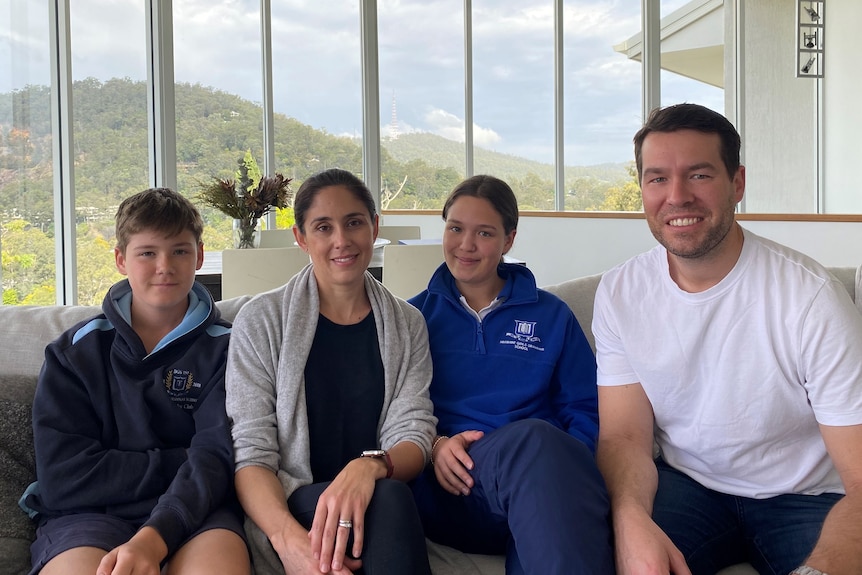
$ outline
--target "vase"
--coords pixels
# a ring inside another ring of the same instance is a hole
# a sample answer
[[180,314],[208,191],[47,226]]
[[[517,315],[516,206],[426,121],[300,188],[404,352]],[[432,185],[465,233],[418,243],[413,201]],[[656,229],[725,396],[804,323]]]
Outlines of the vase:
[[260,240],[259,227],[260,229],[260,223],[258,219],[251,220],[247,219],[233,219],[233,248],[239,249],[255,248],[259,246]]

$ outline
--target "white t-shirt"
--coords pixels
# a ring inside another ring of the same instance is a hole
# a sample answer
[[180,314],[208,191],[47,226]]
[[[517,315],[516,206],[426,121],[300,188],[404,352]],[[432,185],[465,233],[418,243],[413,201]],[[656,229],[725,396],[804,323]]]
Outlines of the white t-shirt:
[[654,410],[656,440],[665,461],[710,489],[758,499],[789,493],[812,494],[845,492],[839,477],[826,451],[817,423],[838,426],[862,424],[862,319],[843,286],[826,269],[803,254],[745,231],[742,253],[734,269],[717,285],[699,294],[682,291],[670,277],[666,251],[661,245],[605,273],[597,290],[592,330],[596,340],[599,386],[614,386],[640,382]]

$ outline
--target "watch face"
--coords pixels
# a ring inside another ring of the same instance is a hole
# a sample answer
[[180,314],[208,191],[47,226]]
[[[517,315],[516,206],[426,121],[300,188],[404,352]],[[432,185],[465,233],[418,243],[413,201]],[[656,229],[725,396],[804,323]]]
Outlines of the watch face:
[[367,450],[362,452],[361,456],[366,457],[383,457],[387,454],[385,450]]

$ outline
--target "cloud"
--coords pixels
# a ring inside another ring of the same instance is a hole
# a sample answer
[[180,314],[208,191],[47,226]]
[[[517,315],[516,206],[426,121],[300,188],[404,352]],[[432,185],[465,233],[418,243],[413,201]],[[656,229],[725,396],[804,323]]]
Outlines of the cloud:
[[[460,142],[465,142],[465,124],[463,119],[442,109],[436,108],[428,111],[423,119],[431,132],[448,139]],[[503,139],[493,130],[479,126],[474,123],[473,130],[474,145],[487,149],[491,149]]]
[[[474,139],[477,145],[546,162],[553,158],[554,128],[554,5],[546,0],[497,0],[473,4]],[[640,122],[640,66],[612,49],[640,29],[640,4],[615,0],[582,0],[564,5],[564,117],[566,162],[582,164],[629,159],[631,136]],[[395,94],[399,131],[428,131],[463,142],[464,92],[464,25],[462,0],[378,0],[380,122],[386,135]],[[354,135],[362,130],[360,16],[356,0],[281,0],[272,3],[273,82],[275,111],[333,134]],[[175,80],[209,86],[257,102],[263,101],[260,67],[259,0],[185,0],[173,3]],[[73,78],[94,77],[102,81],[117,77],[146,79],[143,3],[138,0],[75,0],[72,5]],[[12,0],[14,15],[27,14],[27,40],[0,29],[0,45],[17,57],[10,73],[0,72],[0,93],[8,82],[48,83],[47,9],[27,0]],[[692,81],[685,83],[663,76],[663,96],[702,102],[720,110],[724,93]],[[664,14],[687,0],[663,0]]]

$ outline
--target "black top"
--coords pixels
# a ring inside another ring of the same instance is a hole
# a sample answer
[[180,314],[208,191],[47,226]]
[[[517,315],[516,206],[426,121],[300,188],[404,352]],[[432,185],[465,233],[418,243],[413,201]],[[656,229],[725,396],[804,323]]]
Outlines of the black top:
[[307,361],[304,372],[310,443],[310,461],[314,483],[332,480],[349,461],[358,457],[363,450],[379,448],[378,429],[384,398],[384,368],[380,352],[374,315],[370,312],[361,322],[351,325],[338,325],[320,315],[314,340]]

